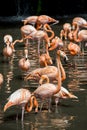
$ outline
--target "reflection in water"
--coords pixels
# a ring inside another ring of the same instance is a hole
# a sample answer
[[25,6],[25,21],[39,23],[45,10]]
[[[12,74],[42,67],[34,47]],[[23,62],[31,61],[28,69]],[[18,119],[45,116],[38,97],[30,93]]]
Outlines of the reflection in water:
[[[84,120],[87,121],[87,115],[86,111],[87,107],[87,93],[86,89],[87,81],[87,52],[85,47],[85,52],[84,56],[76,55],[78,56],[71,56],[65,47],[65,51],[66,51],[70,61],[70,64],[67,65],[63,63],[67,76],[66,80],[63,82],[63,86],[67,88],[76,95],[78,96],[79,100],[78,102],[71,100],[62,100],[62,106],[60,103],[56,109],[55,110],[55,105],[53,105],[53,111],[49,114],[48,111],[44,110],[43,111],[36,114],[34,112],[28,113],[26,111],[23,124],[21,124],[21,110],[19,110],[15,107],[10,109],[5,113],[3,113],[3,107],[6,101],[8,96],[17,89],[22,87],[30,89],[32,91],[39,85],[35,82],[30,81],[26,82],[22,79],[26,73],[25,72],[20,70],[18,66],[18,62],[21,57],[23,57],[24,53],[24,51],[23,53],[25,47],[23,43],[19,43],[14,46],[16,50],[8,61],[0,52],[0,71],[4,76],[4,82],[0,90],[0,129],[6,130],[7,128],[10,130],[22,130],[20,129],[27,130],[39,130],[43,129],[48,130],[46,129],[53,130],[63,130],[67,129],[68,130],[77,129],[82,130],[84,127],[79,128],[79,124],[80,126],[84,126]],[[37,48],[37,43],[30,43],[29,46],[29,58],[31,66],[29,70],[29,72],[39,67],[39,62]],[[4,33],[0,35],[3,36],[6,32],[14,35],[14,39],[20,39],[19,27],[17,25],[16,29],[14,26],[14,31],[11,30],[13,30],[12,26],[11,28],[7,27],[6,30],[1,28],[2,33]],[[18,111],[20,117],[18,121],[18,123],[15,119],[17,111],[18,110]],[[51,53],[53,61],[55,61],[54,57],[55,52]],[[58,31],[56,25],[54,26],[55,30],[57,30],[56,32]],[[3,44],[1,44],[1,48],[3,48]],[[66,41],[65,46],[67,46],[67,42]],[[85,124],[85,128],[87,128],[87,125]],[[2,43],[2,38],[0,42]],[[43,47],[42,50],[43,52]]]
[[[70,126],[72,120],[73,122],[74,118],[75,117],[68,115],[66,115],[61,112],[61,110],[58,111],[60,112],[56,113],[50,113],[43,111],[45,112],[41,112],[36,115],[34,115],[33,123],[32,121],[29,120],[31,119],[26,119],[25,123],[24,121],[24,126],[25,130],[29,130],[28,129],[32,130],[47,129],[51,130],[52,129],[56,129],[63,130]],[[61,109],[62,108],[57,108],[60,109]]]

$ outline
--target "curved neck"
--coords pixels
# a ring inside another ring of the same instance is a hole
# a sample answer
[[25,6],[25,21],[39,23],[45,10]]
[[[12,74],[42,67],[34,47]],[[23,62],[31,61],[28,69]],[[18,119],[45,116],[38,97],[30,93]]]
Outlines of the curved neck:
[[60,60],[60,55],[58,53],[57,61],[58,73],[58,84],[54,93],[55,94],[59,92],[60,91],[62,82],[61,81],[61,77],[60,64],[61,61]]
[[[33,108],[34,105],[36,111],[38,111],[38,103],[35,97],[36,96],[31,96],[29,102],[26,104],[25,109],[27,112],[30,112]],[[30,101],[30,106],[28,106],[28,104]]]
[[50,25],[46,24],[44,24],[44,27],[43,27],[46,32],[51,33],[51,36],[49,36],[49,40],[51,40],[55,35],[54,31],[51,29]]
[[60,64],[61,74],[61,81],[64,81],[66,78],[66,74],[63,66],[61,62],[58,64]]
[[46,83],[49,83],[49,79],[47,75],[42,75],[39,81],[40,86],[42,83],[43,85],[44,80],[46,80]]
[[78,37],[79,27],[76,22],[75,24],[74,22],[73,26],[75,26],[75,30],[73,32],[73,38],[75,42],[81,42],[81,39]]

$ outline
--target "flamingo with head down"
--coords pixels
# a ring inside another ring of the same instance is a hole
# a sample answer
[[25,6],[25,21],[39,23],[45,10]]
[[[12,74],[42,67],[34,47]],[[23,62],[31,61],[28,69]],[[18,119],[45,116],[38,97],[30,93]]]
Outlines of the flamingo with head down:
[[57,24],[59,21],[47,15],[41,15],[39,16],[30,16],[26,18],[23,20],[22,20],[24,24],[24,25],[29,24],[34,25],[35,28],[35,25],[37,30],[42,28],[42,26],[46,25],[44,24],[49,24],[54,23],[52,24]]
[[[25,25],[21,27],[21,32],[23,40],[25,37],[27,41],[29,38],[30,40],[30,38],[39,40],[38,41],[38,52],[39,54],[40,42],[41,39],[45,40],[46,44],[46,52],[48,49],[48,47],[50,43],[50,41],[54,36],[55,35],[53,30],[51,29],[45,28],[46,31],[41,30],[37,30],[31,25]],[[48,33],[51,33],[51,36],[48,36]]]
[[24,115],[25,107],[28,101],[29,103],[30,101],[30,106],[28,108],[28,112],[32,111],[33,107],[35,107],[35,112],[38,112],[38,103],[35,97],[36,96],[31,96],[31,92],[27,89],[23,88],[21,88],[17,90],[10,95],[7,102],[4,106],[4,112],[9,108],[13,106],[21,106],[22,110],[21,122],[22,121],[24,120]]
[[45,83],[41,85],[36,89],[34,91],[32,94],[33,95],[37,98],[41,99],[41,105],[40,110],[42,110],[43,105],[44,101],[46,101],[47,100],[49,104],[48,106],[48,108],[49,106],[48,111],[50,111],[51,99],[53,95],[60,91],[61,87],[61,75],[59,63],[60,61],[60,54],[61,56],[60,52],[61,54],[60,50],[58,54],[57,52],[58,56],[57,58],[58,62],[57,61],[58,65],[57,63],[58,67],[58,72],[57,70],[58,75],[57,80],[58,80],[58,84],[56,85],[55,85],[51,83]]
[[63,26],[63,28],[60,32],[60,38],[66,40],[68,37],[68,33],[71,32],[71,24],[69,23],[64,23]]
[[7,46],[3,48],[3,55],[7,57],[8,57],[12,56],[13,52],[13,50],[11,46],[11,44],[13,40],[11,35],[5,35],[4,37],[4,41],[6,45]]
[[41,54],[39,57],[39,60],[40,66],[45,66],[52,65],[53,64],[52,59],[49,54],[50,53],[43,53],[45,54]]
[[64,44],[62,40],[57,36],[55,36],[52,40],[50,44],[50,46],[48,50],[51,51],[57,49],[55,48],[59,48],[59,49],[63,47]]
[[78,44],[71,42],[68,44],[68,49],[71,55],[74,55],[72,56],[80,54],[81,52],[80,46]]
[[24,49],[24,57],[19,60],[18,64],[20,69],[24,71],[28,71],[30,68],[30,61],[28,57],[28,49]]
[[12,49],[14,53],[15,51],[14,45],[18,42],[20,43],[23,42],[23,39],[17,39],[13,41],[13,39],[12,35],[8,34],[7,33],[4,37],[4,43],[8,44],[6,43],[8,43]]
[[[58,77],[58,68],[56,66],[52,66],[51,64],[51,66],[49,65],[47,66],[46,66],[42,68],[37,68],[34,70],[26,74],[26,77],[25,75],[24,80],[27,80],[25,81],[30,80],[34,80],[39,81],[41,77],[41,75],[47,75],[52,83],[52,81],[57,81]],[[66,56],[65,52],[60,50],[61,53],[60,53],[64,58],[66,62],[68,59],[67,54]]]

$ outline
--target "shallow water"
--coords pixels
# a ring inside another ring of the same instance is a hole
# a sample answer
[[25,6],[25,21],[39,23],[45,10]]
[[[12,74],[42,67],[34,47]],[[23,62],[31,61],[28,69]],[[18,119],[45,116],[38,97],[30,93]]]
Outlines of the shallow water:
[[[23,51],[25,47],[23,43],[17,43],[15,46],[16,51],[10,59],[7,59],[3,56],[2,51],[5,45],[3,41],[3,37],[7,34],[11,34],[12,35],[14,40],[16,39],[20,39],[21,37],[20,28],[22,25],[15,24],[13,25],[8,25],[4,24],[0,26],[0,71],[4,76],[4,83],[1,85],[0,90],[0,129],[7,130],[5,129],[14,130],[22,130],[20,129],[27,130],[57,130],[77,130],[87,129],[87,78],[87,50],[85,46],[85,52],[84,56],[72,56],[66,51],[69,58],[71,64],[73,65],[67,66],[63,61],[63,63],[67,76],[66,80],[63,82],[63,86],[67,88],[79,98],[77,99],[65,99],[60,102],[57,108],[53,104],[52,111],[50,114],[47,110],[44,110],[35,114],[34,111],[33,111],[29,113],[25,112],[24,122],[22,124],[21,121],[21,109],[16,107],[16,106],[9,108],[4,114],[3,109],[9,95],[16,90],[23,87],[28,89],[32,91],[38,86],[38,83],[33,81],[34,82],[26,82],[22,79],[26,73],[20,70],[18,64],[19,59],[24,56],[23,55]],[[29,57],[31,65],[30,71],[38,67],[39,67],[39,63],[37,53],[37,43],[35,42],[34,44],[34,42],[30,44],[29,51]],[[56,35],[59,35],[60,29],[61,31],[62,24],[60,23],[59,25],[54,25],[53,28],[55,32]],[[54,57],[55,51],[51,53],[55,65],[55,61]],[[63,19],[66,20],[62,22],[70,21],[70,19]],[[16,117],[18,111],[18,120],[16,120]]]

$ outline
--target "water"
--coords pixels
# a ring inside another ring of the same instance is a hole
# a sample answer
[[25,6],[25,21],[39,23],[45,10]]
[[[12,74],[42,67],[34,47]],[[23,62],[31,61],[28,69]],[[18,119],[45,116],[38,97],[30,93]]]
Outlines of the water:
[[[63,82],[63,86],[67,88],[79,98],[77,99],[69,99],[61,100],[57,108],[53,104],[52,111],[50,114],[47,110],[44,110],[35,114],[34,111],[33,111],[29,113],[25,112],[24,121],[25,122],[21,123],[21,109],[16,107],[16,106],[9,108],[4,114],[3,109],[9,95],[16,90],[23,87],[28,89],[32,91],[38,86],[38,82],[26,82],[22,79],[26,73],[20,70],[18,66],[18,62],[21,57],[23,57],[23,51],[25,47],[23,43],[17,43],[15,46],[16,51],[11,58],[12,59],[7,59],[3,56],[2,51],[5,45],[3,41],[3,37],[7,34],[11,34],[12,35],[14,40],[16,39],[20,39],[21,37],[20,28],[23,24],[4,24],[0,26],[0,71],[4,76],[4,83],[1,85],[0,90],[0,129],[7,130],[5,129],[14,130],[22,130],[20,129],[27,130],[78,130],[76,129],[82,130],[82,129],[86,130],[87,128],[87,77],[87,50],[85,47],[85,55],[83,56],[78,56],[72,57],[67,51],[67,54],[71,63],[73,64],[72,66],[68,66],[64,63],[63,63],[67,76],[66,80]],[[31,65],[30,71],[38,67],[39,67],[37,53],[37,44],[33,42],[30,46],[29,51],[29,57]],[[58,24],[60,25],[54,25],[53,28],[55,32],[56,35],[59,35],[59,31],[61,30],[62,24]],[[18,111],[18,120],[16,120],[16,117]],[[65,19],[64,23],[65,22],[69,19]],[[51,54],[52,56],[55,52]]]

